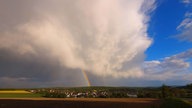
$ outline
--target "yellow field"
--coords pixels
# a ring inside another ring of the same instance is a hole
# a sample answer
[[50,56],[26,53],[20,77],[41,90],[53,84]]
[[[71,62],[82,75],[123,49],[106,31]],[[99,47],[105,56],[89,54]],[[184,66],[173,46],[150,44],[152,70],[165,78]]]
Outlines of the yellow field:
[[0,90],[0,98],[38,98],[42,97],[42,94],[38,94],[29,92],[24,90]]
[[0,90],[0,94],[3,93],[14,93],[12,94],[17,93],[21,93],[19,94],[24,93],[30,93],[30,92],[23,90]]

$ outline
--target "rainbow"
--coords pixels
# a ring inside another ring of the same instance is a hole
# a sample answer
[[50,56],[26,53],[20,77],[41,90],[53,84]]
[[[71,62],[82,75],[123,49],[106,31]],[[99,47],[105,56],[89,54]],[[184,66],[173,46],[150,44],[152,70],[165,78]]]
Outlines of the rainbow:
[[82,72],[84,77],[87,82],[87,86],[91,86],[89,79],[85,71],[82,69]]

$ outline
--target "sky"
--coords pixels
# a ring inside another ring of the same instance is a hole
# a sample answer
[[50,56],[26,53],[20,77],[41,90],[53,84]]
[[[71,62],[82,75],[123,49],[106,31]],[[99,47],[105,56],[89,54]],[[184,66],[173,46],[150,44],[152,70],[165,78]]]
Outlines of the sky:
[[54,0],[56,1],[48,0],[19,0],[15,1],[11,0],[0,0],[0,88],[41,87],[68,87],[93,86],[161,86],[162,84],[173,85],[185,85],[192,82],[192,31],[192,0]]

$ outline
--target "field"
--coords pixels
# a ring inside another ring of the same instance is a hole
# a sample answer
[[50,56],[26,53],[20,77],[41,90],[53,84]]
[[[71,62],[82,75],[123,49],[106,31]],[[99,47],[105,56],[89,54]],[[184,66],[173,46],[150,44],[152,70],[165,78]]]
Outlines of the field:
[[184,99],[172,98],[167,98],[169,99],[165,99],[163,100],[160,108],[192,108],[192,103],[191,105],[190,101],[182,100]]
[[180,99],[166,99],[162,100],[149,98],[0,98],[0,108],[192,108],[191,105],[186,103]]
[[185,102],[190,105],[192,106],[192,98],[186,98],[188,99],[183,99],[184,101]]
[[154,108],[155,106],[158,107],[160,103],[161,102],[157,99],[152,99],[144,98],[140,99],[134,98],[114,98],[110,99],[98,98],[69,98],[63,99],[59,98],[29,98],[7,99],[1,98],[0,101],[0,108]]
[[141,98],[54,98],[42,97],[43,94],[33,93],[23,90],[0,90],[0,108],[59,108],[57,107],[64,108],[192,108],[192,99],[190,98]]
[[23,90],[0,90],[0,94],[11,93],[11,94],[18,93],[23,94],[21,93],[25,94],[28,93],[26,94],[30,93],[30,92]]
[[0,90],[0,98],[37,98],[42,96],[39,94],[34,94],[24,90]]

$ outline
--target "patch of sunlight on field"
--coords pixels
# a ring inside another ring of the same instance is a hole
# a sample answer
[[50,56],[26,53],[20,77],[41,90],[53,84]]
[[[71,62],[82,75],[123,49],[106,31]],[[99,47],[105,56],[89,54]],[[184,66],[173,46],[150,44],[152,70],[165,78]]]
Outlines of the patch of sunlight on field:
[[24,90],[0,90],[0,98],[36,98],[40,97],[38,98],[42,97],[42,94],[38,94],[29,92]]
[[0,90],[0,94],[3,93],[14,93],[12,94],[17,93],[30,93],[30,92],[23,90],[2,90],[1,92]]
[[40,94],[26,93],[27,94],[23,93],[10,93],[12,94],[7,93],[3,93],[1,94],[0,92],[0,98],[40,98],[43,96]]

